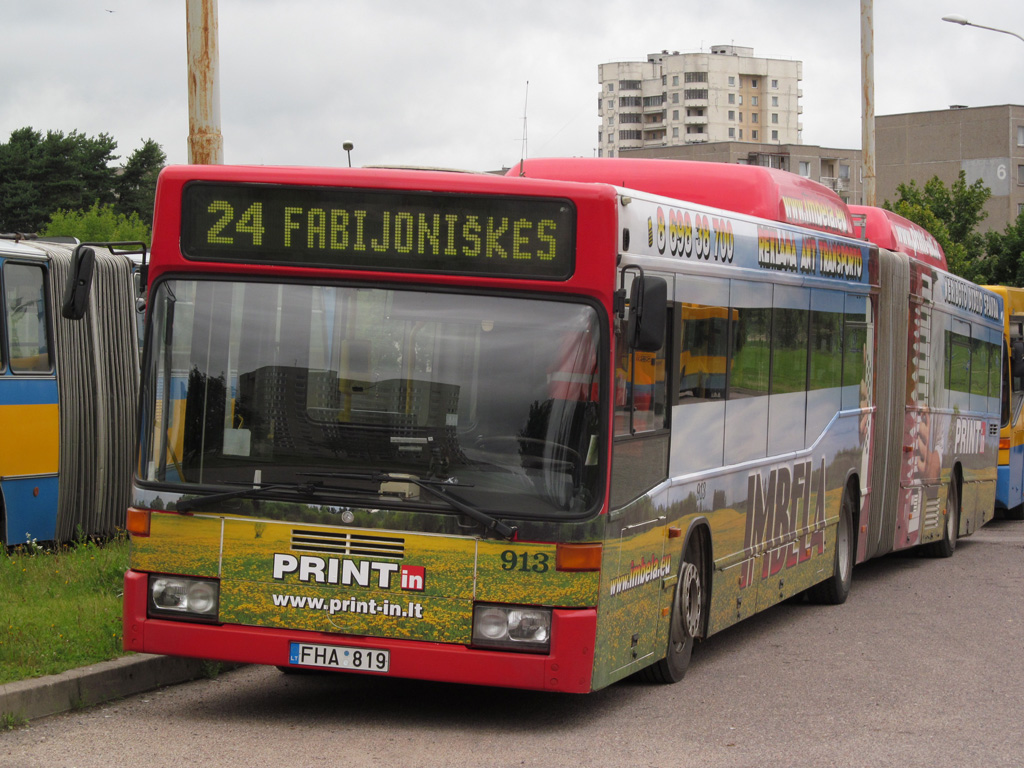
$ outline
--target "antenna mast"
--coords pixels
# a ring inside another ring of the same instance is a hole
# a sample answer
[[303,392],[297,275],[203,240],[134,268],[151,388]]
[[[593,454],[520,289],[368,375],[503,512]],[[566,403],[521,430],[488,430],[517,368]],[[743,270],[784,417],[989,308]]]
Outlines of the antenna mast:
[[520,169],[520,176],[525,176],[524,162],[527,155],[527,116],[528,92],[529,82],[526,80],[526,95],[524,101],[523,130]]

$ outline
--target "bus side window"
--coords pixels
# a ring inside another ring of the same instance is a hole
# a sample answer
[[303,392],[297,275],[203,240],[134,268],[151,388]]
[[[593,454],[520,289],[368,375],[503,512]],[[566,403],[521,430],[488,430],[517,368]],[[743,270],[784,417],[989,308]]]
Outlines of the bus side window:
[[686,279],[677,280],[674,295],[678,317],[677,345],[671,349],[670,360],[677,360],[677,413],[672,426],[671,475],[679,475],[723,466],[723,457],[730,318],[737,318],[736,311],[729,308],[729,283],[727,279],[687,275]]
[[48,336],[44,270],[39,266],[6,262],[3,269],[4,287],[5,324],[11,371],[17,373],[38,373],[52,371],[52,366]]
[[774,288],[773,299],[771,345],[771,375],[768,424],[768,454],[772,455],[804,448],[807,406],[810,289],[779,285]]
[[679,386],[680,404],[724,399],[726,382],[726,369],[729,308],[696,304],[684,303],[680,305],[681,323],[681,351],[679,359]]
[[979,323],[972,326],[972,337],[971,342],[972,350],[971,373],[971,410],[990,411],[997,410],[999,394],[998,371],[1001,349],[995,342],[994,332]]
[[950,329],[946,331],[946,340],[948,365],[946,371],[946,385],[949,396],[949,407],[964,410],[970,410],[971,351],[970,346],[970,324],[955,318],[950,318],[951,322]]
[[871,396],[873,385],[873,375],[871,308],[870,300],[867,296],[847,295],[845,303],[845,313],[843,325],[842,358],[842,410],[849,410],[864,408],[871,406]]
[[971,370],[969,391],[970,395],[970,404],[971,410],[987,410],[987,398],[989,365],[989,346],[986,340],[977,337],[979,332],[983,333],[986,329],[980,325],[974,325],[970,341],[971,351]]
[[725,413],[725,463],[730,464],[767,456],[769,380],[772,327],[772,285],[738,280],[732,280],[730,284],[730,304],[733,314],[730,330],[730,353],[727,399]]
[[811,296],[809,375],[806,430],[804,443],[805,447],[812,445],[842,407],[841,403],[844,295],[837,291],[814,289]]

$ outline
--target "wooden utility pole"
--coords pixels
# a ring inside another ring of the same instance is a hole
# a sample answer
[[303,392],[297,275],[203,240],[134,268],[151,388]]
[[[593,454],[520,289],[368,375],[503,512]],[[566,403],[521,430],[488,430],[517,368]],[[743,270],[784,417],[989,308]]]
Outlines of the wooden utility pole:
[[188,162],[196,164],[223,164],[223,139],[220,129],[220,108],[217,0],[186,0],[187,8],[188,101],[189,113]]
[[873,0],[861,0],[861,38],[862,60],[862,168],[864,199],[864,205],[876,206],[875,114],[874,93],[874,63]]

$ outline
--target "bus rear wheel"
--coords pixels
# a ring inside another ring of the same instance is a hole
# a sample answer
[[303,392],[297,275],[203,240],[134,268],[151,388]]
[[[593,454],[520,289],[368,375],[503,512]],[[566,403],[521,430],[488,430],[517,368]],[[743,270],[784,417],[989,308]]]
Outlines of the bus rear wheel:
[[695,639],[703,635],[707,597],[704,547],[700,535],[696,532],[690,537],[685,550],[673,599],[668,644],[665,657],[641,671],[643,678],[651,682],[669,684],[677,682],[683,678],[689,665]]
[[854,499],[848,487],[843,496],[836,530],[834,564],[832,576],[810,588],[807,592],[809,600],[815,603],[836,605],[844,603],[849,594],[852,581],[852,571],[855,558],[855,538],[853,526],[854,510]]
[[948,558],[954,553],[958,536],[960,507],[959,502],[959,491],[956,476],[951,479],[947,495],[945,514],[946,519],[943,531],[943,539],[923,546],[922,553],[929,557]]

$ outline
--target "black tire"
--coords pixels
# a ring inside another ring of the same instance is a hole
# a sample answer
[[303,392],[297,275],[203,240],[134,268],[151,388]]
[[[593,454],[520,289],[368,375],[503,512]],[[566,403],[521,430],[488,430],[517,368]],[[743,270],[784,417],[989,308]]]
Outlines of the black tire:
[[833,572],[829,578],[806,591],[809,599],[813,603],[835,605],[844,603],[849,595],[852,581],[852,572],[855,559],[855,538],[853,525],[854,513],[854,503],[852,491],[848,487],[843,496],[837,525]]
[[1011,509],[1005,510],[1004,514],[1004,518],[1008,520],[1024,520],[1024,503]]
[[959,487],[955,475],[951,480],[947,495],[945,514],[945,522],[942,539],[923,546],[921,550],[924,555],[937,558],[949,558],[955,551],[959,528],[960,507],[959,502]]
[[650,682],[665,684],[676,683],[683,678],[688,667],[696,638],[702,637],[705,629],[707,600],[708,595],[704,547],[699,533],[694,532],[686,546],[673,598],[668,644],[665,657],[641,671],[642,678]]

